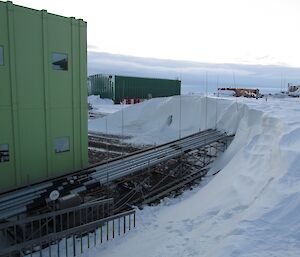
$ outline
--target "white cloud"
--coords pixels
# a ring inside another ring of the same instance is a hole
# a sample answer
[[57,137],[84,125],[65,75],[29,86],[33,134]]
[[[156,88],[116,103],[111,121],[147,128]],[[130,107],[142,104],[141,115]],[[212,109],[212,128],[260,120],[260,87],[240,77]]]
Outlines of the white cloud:
[[[172,79],[181,78],[184,89],[199,91],[204,91],[206,82],[206,72],[208,80],[207,82],[210,91],[214,91],[217,87],[217,79],[218,81],[218,86],[232,86],[235,84],[239,87],[245,87],[260,88],[266,91],[278,91],[281,89],[283,80],[285,80],[285,87],[290,82],[296,84],[300,84],[299,76],[300,72],[300,68],[294,68],[281,66],[267,65],[224,64],[202,63],[187,61],[178,61],[162,59],[144,58],[95,52],[88,52],[89,68],[89,74],[101,73],[148,77],[168,78]],[[234,75],[236,83],[232,80]]]
[[[82,1],[66,0],[15,0],[14,3],[25,5],[39,9],[47,9],[52,12],[66,16],[74,16],[82,18],[88,22],[88,43],[101,52],[138,56],[220,63],[228,63],[237,62],[241,63],[280,64],[300,67],[300,56],[299,52],[300,38],[299,30],[300,18],[299,12],[300,8],[300,1],[296,0],[188,0],[153,0],[149,1],[133,0],[105,0],[101,1],[89,0]],[[269,56],[261,60],[262,56]]]

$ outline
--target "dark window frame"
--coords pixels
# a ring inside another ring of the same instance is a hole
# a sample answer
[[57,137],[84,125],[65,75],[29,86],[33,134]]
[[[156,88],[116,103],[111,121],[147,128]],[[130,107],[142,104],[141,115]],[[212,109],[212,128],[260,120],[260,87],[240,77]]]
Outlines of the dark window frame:
[[[57,71],[68,71],[69,69],[69,55],[67,53],[57,52],[52,52],[51,59],[52,70]],[[66,63],[63,63],[64,60],[66,60]],[[62,66],[65,65],[65,67]],[[59,63],[60,62],[62,63]]]
[[[54,138],[54,152],[57,154],[62,153],[69,152],[71,151],[70,138],[69,136],[60,136],[62,137],[58,137]],[[67,148],[63,148],[61,142],[58,141],[60,140],[64,140],[62,139],[66,139],[68,140],[67,143]],[[60,143],[61,145],[58,146],[58,143]],[[60,148],[62,149],[59,149]]]
[[[4,46],[2,45],[0,45],[0,66],[4,66],[5,65],[4,54]],[[1,58],[2,55],[2,60]]]
[[[3,163],[10,162],[10,157],[9,144],[7,143],[1,143],[0,145],[0,164]],[[1,146],[7,146],[7,148],[3,150],[1,150],[2,148]],[[4,153],[7,152],[7,154]]]

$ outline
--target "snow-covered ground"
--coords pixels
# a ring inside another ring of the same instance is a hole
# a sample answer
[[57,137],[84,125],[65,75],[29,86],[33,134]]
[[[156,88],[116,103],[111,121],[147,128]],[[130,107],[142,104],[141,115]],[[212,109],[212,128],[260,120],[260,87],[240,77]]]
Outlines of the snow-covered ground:
[[[267,99],[252,99],[238,98],[224,99],[193,96],[183,96],[167,98],[153,99],[123,110],[124,134],[136,135],[132,140],[139,143],[160,143],[177,138],[181,128],[181,136],[211,127],[215,127],[236,135],[232,143],[226,151],[217,161],[212,169],[217,170],[222,167],[222,171],[215,176],[208,177],[202,185],[176,199],[167,199],[160,205],[146,208],[138,212],[137,227],[123,238],[116,239],[103,246],[91,250],[90,254],[97,256],[159,257],[200,256],[222,257],[227,256],[283,256],[300,256],[300,102],[300,98]],[[110,133],[121,133],[121,111],[107,116]],[[105,118],[89,122],[90,130],[104,131]],[[172,114],[172,123],[168,125],[167,119]]]

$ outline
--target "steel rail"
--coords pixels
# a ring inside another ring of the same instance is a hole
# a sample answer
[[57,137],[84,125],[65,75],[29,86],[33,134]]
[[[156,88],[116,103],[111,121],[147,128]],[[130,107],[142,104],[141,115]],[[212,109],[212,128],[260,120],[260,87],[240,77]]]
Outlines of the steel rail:
[[[0,195],[0,219],[4,219],[24,212],[24,208],[26,211],[26,206],[31,203],[36,199],[40,198],[42,194],[53,188],[66,193],[78,193],[87,190],[88,186],[94,183],[106,183],[134,173],[149,167],[151,167],[167,160],[177,157],[185,152],[194,150],[198,148],[203,147],[219,140],[226,139],[228,135],[215,130],[209,129],[165,144],[148,149],[139,151],[124,157],[105,163],[101,162],[98,166],[94,166],[89,169],[85,169],[88,175],[82,178],[76,178],[77,174],[81,175],[81,171],[67,175],[62,178],[58,178],[51,181],[42,182],[29,187],[25,187],[8,193]],[[70,180],[72,179],[76,181],[75,185],[71,185]]]
[[111,175],[120,170],[120,171],[129,169],[129,171],[133,167],[139,166],[140,162],[144,165],[145,163],[148,168],[148,164],[152,164],[152,163],[157,161],[161,162],[167,159],[171,159],[179,155],[187,150],[192,150],[199,147],[202,147],[203,145],[212,143],[212,141],[216,141],[221,139],[224,138],[224,135],[216,135],[211,136],[208,136],[207,138],[199,140],[195,142],[189,142],[185,144],[179,145],[182,146],[178,149],[174,149],[170,148],[165,151],[157,151],[152,154],[154,155],[146,155],[141,158],[137,159],[133,161],[124,163],[124,165],[115,167],[110,167],[110,169],[105,169],[99,170],[90,175],[94,178],[98,178],[104,175],[107,176],[107,174]]
[[[114,180],[128,175],[148,167],[151,167],[157,164],[162,162],[176,157],[182,154],[183,153],[179,150],[175,151],[174,151],[166,156],[158,156],[157,158],[146,160],[143,162],[134,164],[130,167],[126,169],[117,170],[113,172],[108,173],[109,176],[107,180],[107,173],[104,172],[96,177],[93,174],[92,176],[102,183],[106,183],[106,181],[110,182]],[[219,136],[219,137],[208,140],[202,145],[200,147],[214,142],[218,140],[224,139],[224,136]],[[193,147],[194,149],[199,147],[199,145],[194,143]]]

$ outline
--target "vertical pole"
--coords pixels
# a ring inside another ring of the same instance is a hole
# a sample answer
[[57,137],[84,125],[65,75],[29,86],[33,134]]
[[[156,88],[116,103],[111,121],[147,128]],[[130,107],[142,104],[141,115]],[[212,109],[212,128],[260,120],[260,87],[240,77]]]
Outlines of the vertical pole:
[[62,214],[58,217],[60,217],[60,231],[63,231],[63,218]]
[[125,235],[126,231],[126,216],[123,217],[123,221],[124,231],[123,231]]
[[[216,101],[216,110],[215,125],[215,130],[217,128],[217,124],[218,112],[218,104],[219,98],[217,98]],[[217,89],[218,91],[219,81],[219,76],[217,76]]]
[[[51,257],[52,253],[51,252],[51,243],[50,241],[48,249],[49,251],[49,257]],[[32,257],[32,253],[33,249],[31,248],[31,257]],[[32,247],[32,245],[30,246]]]
[[102,244],[103,240],[103,231],[102,226],[101,224],[100,231],[100,241]]
[[76,255],[76,244],[75,235],[73,235],[73,257],[77,256]]
[[208,115],[207,105],[208,91],[207,93],[208,88],[207,90],[208,84],[208,74],[206,71],[206,79],[205,83],[206,89],[205,106],[205,131],[207,128],[207,117],[208,119],[207,115]]
[[115,221],[113,218],[112,225],[112,238],[114,238],[115,234],[115,230],[114,232],[115,226]]
[[121,231],[120,224],[120,218],[118,218],[118,234],[120,237],[120,229]]
[[179,101],[179,106],[180,108],[179,112],[180,110],[179,117],[179,139],[181,139],[181,125],[182,111],[181,93],[180,92]]
[[[123,145],[122,150],[122,159],[124,156],[124,146],[125,148],[124,143],[124,109],[123,107],[125,106],[122,106],[122,141]],[[124,99],[124,86],[125,82],[123,80],[123,89],[122,96],[123,94],[122,98]]]
[[106,224],[106,236],[108,242],[109,239],[109,221],[107,221]]
[[136,215],[135,211],[133,215],[134,217],[134,228],[136,225]]
[[67,229],[71,228],[70,227],[70,222],[69,217],[70,215],[69,214],[71,213],[67,212]]
[[[39,248],[39,256],[42,257],[42,245],[40,243]],[[58,256],[59,256],[59,255],[58,254]]]
[[[14,230],[13,228],[14,232],[14,239],[16,245],[17,243],[17,238],[16,225],[14,225]],[[39,223],[40,225],[40,220],[39,219]],[[40,230],[40,226],[39,227],[39,232]]]
[[82,209],[79,209],[79,225],[82,225]]
[[88,221],[88,208],[85,208],[85,222],[87,225]]
[[68,239],[66,236],[65,241],[65,247],[66,253],[66,257],[68,257]]
[[80,234],[80,243],[81,255],[83,252],[83,247],[82,234]]
[[[108,135],[108,121],[107,114],[105,118],[106,130],[106,135]],[[108,164],[109,156],[108,142],[106,144],[107,158],[106,156],[107,162]]]
[[76,225],[76,212],[77,214],[76,210],[74,210],[73,215],[73,227],[77,226]]
[[129,221],[129,230],[131,230],[131,214],[128,215]]
[[60,241],[58,239],[57,244],[57,256],[59,257],[60,255],[60,244],[59,246]]

